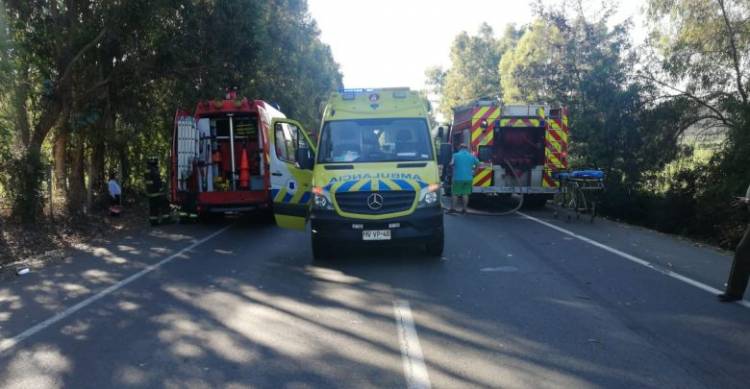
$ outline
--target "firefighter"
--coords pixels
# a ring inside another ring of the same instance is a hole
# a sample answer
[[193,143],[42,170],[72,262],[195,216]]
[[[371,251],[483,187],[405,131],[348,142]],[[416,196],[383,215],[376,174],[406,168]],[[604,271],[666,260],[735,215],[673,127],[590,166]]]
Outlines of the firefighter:
[[[750,223],[749,223],[740,242],[736,248],[733,262],[726,289],[724,293],[717,296],[721,302],[731,302],[741,300],[747,287],[750,276]],[[748,187],[745,197],[738,197],[733,205],[740,207],[745,206],[750,211],[750,187]]]
[[149,219],[151,224],[154,225],[161,223],[163,219],[168,219],[169,215],[169,207],[163,185],[158,168],[158,161],[156,158],[152,158],[147,161],[146,188],[146,194],[149,200]]

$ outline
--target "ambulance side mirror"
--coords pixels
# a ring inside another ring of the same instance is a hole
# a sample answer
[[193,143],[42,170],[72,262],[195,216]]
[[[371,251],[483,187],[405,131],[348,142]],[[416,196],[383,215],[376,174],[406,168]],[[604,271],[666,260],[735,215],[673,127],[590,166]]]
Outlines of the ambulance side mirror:
[[444,137],[445,135],[444,130],[445,132],[444,127],[440,126],[439,128],[438,126],[438,130],[437,134],[438,138],[442,141],[444,141]]
[[492,158],[492,155],[493,151],[492,146],[488,145],[483,145],[478,147],[478,159],[482,162],[490,162]]
[[449,143],[441,143],[438,156],[438,163],[445,166],[449,165],[452,157],[453,151],[453,146]]

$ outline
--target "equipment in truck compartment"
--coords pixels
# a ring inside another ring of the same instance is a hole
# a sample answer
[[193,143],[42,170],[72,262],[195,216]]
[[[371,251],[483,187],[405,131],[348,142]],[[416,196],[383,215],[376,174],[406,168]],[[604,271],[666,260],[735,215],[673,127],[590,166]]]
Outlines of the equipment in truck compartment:
[[180,110],[175,118],[172,171],[172,202],[200,212],[247,210],[270,207],[269,172],[266,164],[269,159],[261,143],[268,140],[269,123],[276,118],[284,118],[283,114],[264,101],[241,99],[229,94],[224,101],[198,102],[194,115]]

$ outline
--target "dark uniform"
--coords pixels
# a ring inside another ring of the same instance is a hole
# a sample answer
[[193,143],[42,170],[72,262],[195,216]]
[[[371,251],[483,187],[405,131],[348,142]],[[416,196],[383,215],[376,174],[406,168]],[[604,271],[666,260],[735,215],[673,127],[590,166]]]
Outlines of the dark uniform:
[[158,169],[158,164],[156,160],[148,160],[148,171],[146,175],[146,194],[149,200],[149,220],[152,225],[158,224],[169,219],[169,205],[161,178]]
[[[735,251],[734,259],[728,281],[726,290],[724,294],[719,295],[719,299],[724,302],[735,301],[742,299],[750,278],[750,223]],[[750,198],[750,188],[749,186],[745,199]],[[747,209],[750,210],[750,204]]]

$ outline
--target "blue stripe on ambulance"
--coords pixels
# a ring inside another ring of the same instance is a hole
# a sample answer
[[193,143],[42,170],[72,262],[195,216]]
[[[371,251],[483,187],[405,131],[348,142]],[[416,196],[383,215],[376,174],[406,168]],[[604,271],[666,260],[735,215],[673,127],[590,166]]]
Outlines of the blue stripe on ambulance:
[[348,181],[344,183],[340,186],[338,188],[336,191],[339,192],[344,192],[349,191],[350,188],[355,185],[358,181],[351,180],[353,181]]
[[282,201],[284,203],[289,203],[293,196],[293,194],[289,193],[286,193]]
[[306,204],[309,202],[311,195],[311,193],[309,192],[305,192],[301,198],[300,200],[300,204]]
[[382,180],[378,180],[378,190],[381,191],[389,191],[391,190],[389,186],[383,181]]
[[363,191],[370,191],[371,189],[371,182],[370,180],[366,180],[368,181],[358,190]]

